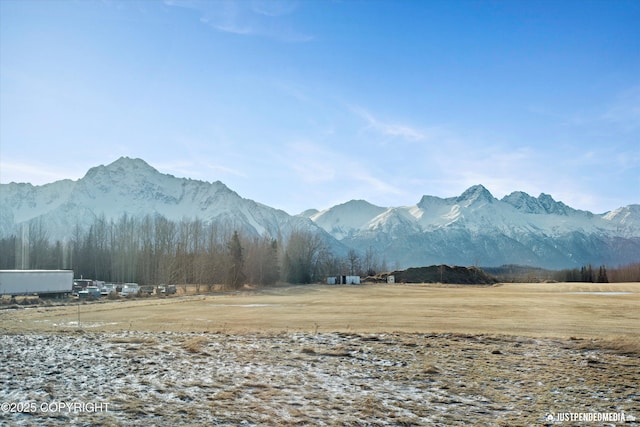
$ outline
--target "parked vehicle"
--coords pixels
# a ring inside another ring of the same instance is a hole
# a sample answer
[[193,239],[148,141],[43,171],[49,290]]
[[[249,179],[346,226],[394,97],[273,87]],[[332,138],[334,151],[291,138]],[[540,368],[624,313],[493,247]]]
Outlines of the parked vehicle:
[[100,292],[102,296],[107,296],[112,293],[117,293],[117,288],[115,284],[111,283],[107,283],[101,288]]
[[119,294],[125,297],[131,295],[135,295],[139,292],[139,288],[140,289],[138,285],[134,283],[125,283],[122,288],[122,289]]
[[0,295],[36,295],[65,296],[72,292],[73,282],[73,270],[0,270]]
[[164,294],[168,295],[170,294],[174,294],[178,291],[177,290],[175,285],[170,285],[160,284],[156,289],[156,293],[159,294]]
[[85,279],[81,278],[79,279],[74,279],[73,282],[72,295],[76,296],[80,296],[79,295],[80,292],[85,290],[89,286],[94,286],[94,280],[90,279]]
[[78,297],[82,299],[87,298],[99,298],[101,295],[100,289],[96,286],[88,286],[83,290],[78,292]]
[[139,293],[148,295],[152,294],[154,289],[153,286],[141,286],[139,289]]

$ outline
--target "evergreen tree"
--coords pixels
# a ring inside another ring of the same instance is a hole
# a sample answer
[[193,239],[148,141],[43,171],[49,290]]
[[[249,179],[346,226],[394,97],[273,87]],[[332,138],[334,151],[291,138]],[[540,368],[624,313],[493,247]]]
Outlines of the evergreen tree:
[[243,269],[244,267],[243,250],[237,230],[236,230],[228,243],[227,247],[229,254],[230,265],[228,272],[227,284],[234,289],[239,289],[244,282],[244,276]]
[[609,281],[607,276],[606,267],[604,266],[600,266],[598,273],[597,282],[600,283],[608,283]]
[[582,267],[581,269],[580,278],[581,276],[580,281],[593,283],[594,279],[593,268],[591,264]]

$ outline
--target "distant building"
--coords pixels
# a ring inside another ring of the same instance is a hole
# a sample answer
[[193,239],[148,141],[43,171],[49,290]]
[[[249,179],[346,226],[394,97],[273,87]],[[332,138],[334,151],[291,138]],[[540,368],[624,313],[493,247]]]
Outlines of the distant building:
[[331,276],[327,277],[327,284],[337,285],[340,284],[360,284],[360,276],[344,275],[339,275],[337,276]]

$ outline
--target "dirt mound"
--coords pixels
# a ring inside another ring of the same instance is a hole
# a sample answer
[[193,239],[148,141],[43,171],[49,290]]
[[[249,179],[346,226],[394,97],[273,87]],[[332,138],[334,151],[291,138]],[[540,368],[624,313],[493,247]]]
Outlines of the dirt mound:
[[393,275],[396,283],[440,283],[463,284],[492,284],[497,283],[496,279],[486,273],[481,269],[476,267],[468,267],[441,265],[437,265],[425,267],[414,267],[403,270],[381,273],[377,275],[368,277],[366,281],[380,283],[384,283],[388,282],[388,276]]

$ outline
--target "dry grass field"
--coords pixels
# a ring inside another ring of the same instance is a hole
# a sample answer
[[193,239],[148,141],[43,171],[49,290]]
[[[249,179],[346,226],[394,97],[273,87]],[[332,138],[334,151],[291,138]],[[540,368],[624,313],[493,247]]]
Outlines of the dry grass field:
[[640,330],[640,283],[603,284],[564,283],[540,284],[502,284],[493,286],[435,285],[292,286],[224,294],[139,299],[77,304],[63,306],[30,308],[22,310],[4,310],[0,312],[0,332],[58,331],[78,328],[78,316],[81,328],[93,331],[112,331],[241,332],[280,332],[284,331],[329,332],[449,332],[471,334],[503,334],[536,337],[564,337],[609,338],[613,336],[639,337]]
[[[618,425],[613,423],[571,421],[558,415],[573,412],[623,413],[640,418],[640,283],[608,284],[504,284],[487,287],[431,285],[293,286],[254,291],[113,301],[0,310],[0,402],[31,402],[37,411],[0,411],[0,425],[465,425]],[[44,411],[52,402],[98,402],[108,404],[108,410]],[[625,425],[639,425],[628,419]]]

